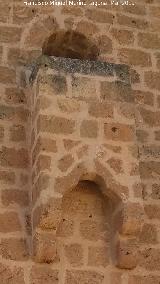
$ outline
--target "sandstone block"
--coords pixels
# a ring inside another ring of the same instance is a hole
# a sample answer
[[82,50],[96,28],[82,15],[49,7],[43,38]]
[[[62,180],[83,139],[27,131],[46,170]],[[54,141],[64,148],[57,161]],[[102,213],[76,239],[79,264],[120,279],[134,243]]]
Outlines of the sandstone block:
[[92,79],[91,79],[84,77],[73,77],[72,80],[72,96],[78,99],[82,99],[86,100],[91,97],[96,97],[96,92],[95,81]]
[[12,269],[8,266],[6,265],[1,263],[0,266],[0,283],[3,284],[25,284],[24,279],[24,272],[22,268],[15,267]]
[[82,142],[78,141],[69,139],[64,139],[63,141],[65,149],[68,151],[69,151],[73,148],[80,144]]
[[149,134],[148,132],[142,129],[137,129],[136,132],[136,134],[138,141],[142,143],[147,142]]
[[155,225],[145,223],[142,228],[142,230],[140,236],[140,241],[141,243],[152,244],[156,244],[158,239],[157,240],[158,234],[157,229]]
[[130,202],[124,206],[119,213],[118,211],[116,215],[115,214],[114,221],[115,231],[117,230],[123,235],[137,236],[141,231],[142,224],[144,216],[144,211],[142,206],[137,203],[132,203]]
[[89,109],[88,111],[91,116],[99,118],[99,117],[106,118],[113,118],[113,105],[107,102],[105,102],[99,103],[98,101],[94,101],[89,104]]
[[0,251],[1,256],[5,259],[8,259],[16,261],[23,261],[27,260],[28,256],[28,250],[26,242],[26,240],[24,239],[9,238],[7,239],[3,239],[1,240]]
[[92,138],[96,138],[98,134],[98,126],[97,121],[91,120],[83,120],[80,127],[80,131],[81,137]]
[[15,182],[15,173],[11,171],[6,171],[0,170],[0,179],[1,183],[8,184],[9,184],[13,185]]
[[62,14],[69,15],[67,14],[74,16],[82,16],[83,12],[82,11],[79,7],[63,7],[62,12]]
[[139,152],[141,157],[146,158],[151,158],[156,159],[160,158],[160,147],[157,145],[150,144],[152,145],[145,146],[145,145],[139,148]]
[[115,251],[115,259],[116,265],[118,268],[127,269],[132,269],[136,267],[137,265],[137,259],[138,261],[137,255],[136,240],[134,239],[130,239],[126,240],[122,239],[118,239],[116,244]]
[[18,149],[18,150],[14,148],[10,148],[3,146],[0,151],[0,165],[3,167],[21,168],[27,168],[28,166],[28,154],[27,150],[22,148],[23,149]]
[[65,244],[65,248],[64,249],[66,258],[70,265],[71,264],[73,266],[77,267],[82,265],[83,263],[83,249],[81,245],[77,243],[72,244],[66,245]]
[[12,189],[4,189],[3,191],[2,189],[1,197],[3,206],[7,206],[17,204],[22,207],[27,207],[29,204],[29,198],[28,193],[27,191]]
[[79,283],[84,284],[88,282],[88,283],[97,284],[102,284],[103,282],[104,276],[100,273],[92,271],[87,271],[75,270],[77,271],[71,270],[72,271],[67,270],[66,275],[65,284],[72,284]]
[[158,6],[153,6],[149,7],[149,9],[151,16],[156,17],[154,18],[159,18],[160,16],[160,7]]
[[155,219],[160,220],[160,206],[156,204],[146,204],[144,208],[145,212],[147,215],[149,219]]
[[50,198],[49,202],[46,204],[44,209],[42,213],[41,211],[40,221],[38,227],[42,229],[43,230],[52,230],[53,233],[56,232],[57,229],[62,218],[62,207],[61,209],[62,203],[62,199],[60,198]]
[[130,49],[124,48],[119,50],[118,55],[120,58],[121,62],[127,64],[135,66],[139,66],[144,67],[151,66],[151,57],[149,53],[136,49]]
[[149,33],[139,33],[138,36],[138,42],[139,46],[140,46],[147,49],[160,49],[160,38],[157,34]]
[[100,28],[96,27],[98,26],[90,22],[81,20],[77,25],[76,31],[77,31],[87,36],[91,36],[100,30],[98,29]]
[[67,86],[66,77],[59,75],[54,74],[52,75],[42,75],[38,78],[38,82],[39,92],[43,93],[44,92],[50,95],[55,95],[59,96],[66,95],[67,91]]
[[145,5],[141,5],[141,2],[140,4],[136,2],[135,1],[135,5],[124,5],[124,9],[123,9],[125,12],[137,15],[146,15],[146,9]]
[[107,160],[107,165],[108,163],[110,167],[114,170],[116,174],[119,174],[123,172],[123,164],[122,160],[118,159],[111,157],[113,158],[111,158]]
[[92,246],[91,248],[91,246],[87,249],[89,250],[88,253],[88,264],[89,266],[102,267],[107,267],[109,264],[109,248],[104,246]]
[[51,157],[46,155],[39,155],[37,161],[36,165],[37,173],[40,173],[38,172],[46,170],[50,171],[51,167]]
[[73,235],[74,229],[74,222],[71,220],[70,220],[63,218],[60,222],[58,227],[57,230],[57,235],[58,237],[67,238]]
[[43,263],[52,263],[56,260],[58,255],[57,252],[57,246],[56,239],[55,235],[51,232],[43,231],[44,232],[40,232],[34,236],[34,258],[36,262]]
[[35,264],[32,268],[30,278],[31,284],[45,284],[43,283],[52,284],[58,284],[59,282],[59,274],[58,270],[54,270],[51,268],[47,266],[35,266]]
[[160,91],[160,72],[155,72],[149,71],[145,73],[145,82],[147,86],[151,89],[154,89]]
[[96,221],[94,220],[85,220],[80,223],[80,233],[83,238],[87,240],[94,241],[102,240],[107,241],[109,238],[109,233],[107,225],[105,223]]
[[127,283],[132,284],[156,284],[160,281],[160,277],[159,276],[147,275],[142,276],[140,275],[133,275],[129,276],[129,282]]
[[105,11],[97,9],[87,9],[85,13],[86,17],[90,20],[95,21],[93,22],[103,23],[107,23],[112,24],[114,20],[114,15],[110,13],[107,11]]
[[123,277],[121,273],[116,272],[112,272],[110,275],[110,283],[113,284],[122,284],[122,277]]
[[[5,84],[15,84],[16,82],[16,75],[15,70],[11,69],[7,68],[9,67],[0,66],[0,83]],[[1,31],[1,26],[0,29]]]
[[142,105],[144,104],[152,106],[154,105],[154,97],[153,93],[149,92],[142,91],[138,90],[134,90],[133,93],[133,94],[135,98],[135,102],[139,104],[143,104]]
[[149,27],[149,23],[145,20],[133,17],[120,14],[118,14],[117,17],[118,24],[128,27],[134,28],[136,29],[145,30]]
[[57,134],[71,134],[74,132],[75,128],[75,122],[74,120],[66,119],[68,118],[58,117],[52,116],[40,115],[38,121],[38,126],[37,124],[38,131],[47,132]]
[[104,126],[104,133],[105,139],[116,141],[128,142],[133,141],[134,141],[135,133],[134,135],[134,130],[132,126],[118,123],[105,123]]
[[144,179],[150,179],[155,177],[155,175],[158,176],[160,175],[160,162],[156,161],[145,161],[147,162],[143,161],[145,162],[140,162],[140,176]]
[[0,3],[0,22],[3,23],[7,23],[8,19],[9,19],[9,15],[11,7],[10,7],[9,3]]
[[1,213],[0,216],[0,232],[5,233],[9,233],[19,231],[21,231],[21,227],[18,215],[17,213],[13,211],[8,211],[10,212]]
[[26,134],[25,127],[21,125],[13,125],[10,129],[10,137],[11,141],[17,142],[24,141],[25,141],[26,137]]
[[67,98],[61,99],[63,98],[59,99],[58,102],[57,100],[58,104],[60,111],[61,111],[65,113],[76,113],[80,111],[81,110],[81,106],[79,101],[75,99],[72,98],[72,101],[69,97],[69,99]]
[[57,151],[56,141],[52,139],[44,137],[39,137],[39,139],[37,143],[39,142],[40,144],[40,150],[48,152],[56,153]]
[[101,83],[101,98],[104,100],[110,100],[120,102],[132,102],[134,101],[134,97],[132,93],[130,85],[120,81],[108,82],[104,81],[102,82]]
[[0,41],[4,43],[16,43],[20,41],[21,36],[21,32],[22,32],[21,28],[17,27],[13,27],[5,26],[7,27],[1,26],[0,29]]
[[111,31],[111,33],[115,40],[119,42],[117,43],[124,45],[124,44],[126,45],[133,44],[134,40],[134,36],[133,32],[132,32],[128,30],[119,29],[115,28],[112,28]]
[[151,248],[149,247],[143,250],[141,250],[140,255],[140,261],[139,265],[147,270],[152,271],[158,271],[160,268],[160,250],[157,248]]

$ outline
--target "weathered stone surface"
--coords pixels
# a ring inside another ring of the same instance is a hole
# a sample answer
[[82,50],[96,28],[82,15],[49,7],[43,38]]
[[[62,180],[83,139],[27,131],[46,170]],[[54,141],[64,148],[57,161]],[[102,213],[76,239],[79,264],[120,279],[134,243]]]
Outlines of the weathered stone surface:
[[2,284],[7,284],[5,283],[12,284],[25,284],[24,279],[24,272],[22,268],[16,267],[15,266],[12,270],[8,265],[6,265],[2,263],[0,265],[0,280]]
[[127,283],[132,284],[146,284],[144,283],[151,284],[157,284],[159,282],[160,278],[159,276],[147,275],[143,276],[139,275],[133,275],[129,277],[129,282]]
[[134,97],[132,93],[130,85],[126,83],[119,81],[111,82],[103,81],[105,82],[101,82],[101,95],[102,99],[124,102],[132,102],[134,101]]
[[85,60],[87,61],[77,59],[63,58],[59,58],[53,57],[49,58],[46,56],[42,56],[44,57],[39,58],[38,62],[33,66],[32,67],[32,73],[30,77],[30,81],[34,80],[38,71],[40,67],[44,65],[54,69],[58,71],[63,71],[66,73],[78,73],[94,75],[103,76],[113,76],[114,71],[117,75],[119,73],[119,69],[123,70],[123,71],[126,76],[128,81],[128,79],[129,71],[125,64],[116,64],[97,61],[98,62],[94,61]]
[[10,206],[8,205],[15,206],[13,205],[17,204],[22,207],[27,207],[29,204],[29,198],[28,193],[27,191],[12,189],[6,189],[4,190],[3,190],[1,194],[2,204],[5,206]]
[[12,232],[21,231],[21,227],[19,218],[17,213],[13,211],[8,211],[10,212],[1,213],[0,216],[0,232],[5,233],[10,233]]
[[130,125],[125,125],[118,123],[109,124],[105,123],[104,126],[104,133],[106,140],[121,141],[125,142],[134,141],[134,136],[135,138],[134,131],[134,130],[132,126]]
[[83,249],[81,245],[79,244],[73,243],[75,244],[67,245],[65,247],[65,255],[66,257],[68,262],[73,266],[77,267],[82,266],[83,262]]
[[105,267],[109,265],[109,251],[108,253],[109,248],[107,247],[100,247],[96,246],[98,247],[89,247],[88,258],[88,264],[89,266],[100,267]]
[[92,138],[96,138],[98,134],[98,126],[97,121],[91,120],[84,120],[81,125],[80,130],[81,137]]
[[141,266],[146,269],[150,271],[155,271],[153,270],[157,271],[160,269],[160,260],[159,262],[160,255],[160,251],[158,249],[152,248],[148,247],[150,248],[147,248],[143,250],[141,250],[140,255],[140,266]]
[[0,252],[1,256],[5,259],[8,259],[16,261],[23,261],[27,260],[29,255],[28,254],[28,248],[26,242],[27,241],[23,239],[9,238],[7,239],[2,239],[0,247]]
[[115,257],[116,265],[118,268],[127,269],[132,269],[136,267],[138,258],[137,257],[136,239],[130,239],[126,240],[120,239],[117,241],[116,248],[116,253]]
[[140,242],[148,244],[156,244],[158,240],[157,237],[158,237],[157,234],[157,230],[155,225],[145,223],[142,228],[142,230],[140,236]]
[[[52,74],[54,75],[50,75],[40,76],[38,77],[38,81],[40,90],[46,89],[48,88],[52,89],[52,94],[60,96],[62,95],[66,95],[67,89],[67,85],[65,76],[60,75],[56,75]],[[51,93],[49,92],[48,92],[49,94]]]
[[36,234],[34,237],[34,259],[36,262],[43,263],[52,263],[55,261],[57,261],[58,254],[57,249],[57,245],[55,235],[51,232],[43,232]]
[[123,235],[137,236],[141,231],[142,224],[144,216],[144,214],[143,207],[137,203],[132,203],[130,202],[124,206],[121,210],[122,211],[117,212],[117,215],[115,215],[114,226],[115,226],[115,230],[117,230]]
[[80,233],[81,235],[84,239],[93,241],[100,240],[107,240],[109,234],[108,230],[107,225],[103,224],[102,222],[98,222],[90,220],[84,220],[80,225]]
[[59,134],[70,134],[74,132],[75,128],[75,124],[74,120],[67,119],[67,118],[51,116],[42,115],[39,117],[38,124],[38,129],[39,131],[52,133]]
[[91,271],[86,271],[76,270],[78,271],[70,270],[72,271],[67,270],[66,278],[65,280],[65,284],[69,284],[80,283],[84,284],[88,282],[90,282],[94,284],[99,284],[103,283],[104,276],[101,274],[97,272]]
[[56,270],[49,268],[51,267],[43,266],[33,266],[31,272],[30,278],[31,284],[43,284],[47,282],[49,284],[58,284],[59,280],[59,272]]
[[146,67],[151,66],[151,57],[149,53],[140,50],[132,49],[122,48],[124,49],[120,49],[119,52],[120,61],[123,63],[128,64],[132,66],[137,66]]

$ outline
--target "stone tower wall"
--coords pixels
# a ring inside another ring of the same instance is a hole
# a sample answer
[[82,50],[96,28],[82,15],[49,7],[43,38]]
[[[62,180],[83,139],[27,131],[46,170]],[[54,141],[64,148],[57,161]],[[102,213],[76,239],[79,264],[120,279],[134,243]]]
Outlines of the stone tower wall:
[[[135,6],[72,7],[34,6],[26,5],[21,1],[0,1],[0,86],[1,90],[0,105],[0,228],[0,282],[6,284],[22,283],[27,284],[51,283],[70,284],[80,283],[111,284],[158,284],[160,280],[160,239],[159,235],[160,205],[160,185],[159,181],[160,169],[159,155],[160,151],[160,94],[160,5],[158,0],[138,0]],[[38,61],[44,41],[55,31],[69,29],[80,32],[97,45],[100,50],[99,60],[110,63],[102,66],[97,62],[89,66],[80,61],[42,58]],[[71,210],[64,208],[73,208],[78,196],[81,201],[74,217]],[[73,226],[74,218],[78,220],[80,231]],[[90,180],[87,184],[79,184],[79,180]],[[110,237],[101,238],[107,231],[108,227]],[[67,67],[81,66],[78,71]],[[74,236],[73,241],[68,242],[68,236]],[[99,208],[108,208],[107,213]],[[81,232],[77,236],[72,233]],[[86,199],[91,201],[86,204]]]

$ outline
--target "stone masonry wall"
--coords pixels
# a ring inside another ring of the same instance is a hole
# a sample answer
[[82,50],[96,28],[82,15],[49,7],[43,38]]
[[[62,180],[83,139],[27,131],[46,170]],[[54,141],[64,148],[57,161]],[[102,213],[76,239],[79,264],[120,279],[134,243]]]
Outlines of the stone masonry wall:
[[[158,284],[160,280],[160,178],[160,143],[160,95],[160,5],[159,0],[138,0],[135,6],[75,7],[25,6],[22,0],[0,1],[0,149],[0,283],[19,284],[59,283],[130,284]],[[79,31],[95,43],[100,50],[99,60],[113,63],[114,76],[110,75],[106,64],[106,74],[92,72],[84,73],[82,68],[78,72],[58,71],[56,66],[50,65],[50,60],[40,63],[35,73],[33,87],[27,88],[26,73],[28,78],[37,59],[42,53],[41,49],[46,39],[55,31],[70,29]],[[78,182],[85,179],[90,181],[84,184]],[[126,64],[122,72],[119,64]],[[74,227],[74,223],[79,224],[80,230]],[[74,204],[78,204],[74,213]],[[108,208],[107,213],[101,208]],[[83,97],[78,96],[82,91]],[[76,198],[82,202],[77,203]]]

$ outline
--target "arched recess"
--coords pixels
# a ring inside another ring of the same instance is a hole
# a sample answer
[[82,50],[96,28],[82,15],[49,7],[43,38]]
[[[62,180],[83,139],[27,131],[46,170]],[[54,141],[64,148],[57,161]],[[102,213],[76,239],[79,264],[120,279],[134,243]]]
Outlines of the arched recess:
[[[28,62],[26,62],[26,58],[31,63],[35,62],[40,56],[44,54],[48,56],[62,57],[76,59],[88,60],[92,60],[97,61],[100,55],[100,50],[98,46],[94,43],[93,36],[89,36],[85,35],[80,32],[73,30],[69,30],[62,28],[60,24],[55,15],[50,15],[42,16],[42,15],[35,18],[27,25],[22,34],[20,45],[20,55],[24,64],[25,61],[25,65],[28,65]],[[26,82],[28,82],[28,71],[21,68],[17,71],[20,72],[19,77],[24,79],[20,81],[21,87],[26,88]],[[25,83],[21,82],[24,81]]]
[[[84,165],[79,164],[68,178],[67,183],[64,178],[59,184],[59,186],[63,192],[60,198],[55,197],[51,198],[41,211],[39,218],[39,223],[37,224],[33,238],[33,253],[35,261],[41,263],[58,263],[63,266],[62,253],[62,247],[66,246],[67,251],[68,237],[73,253],[77,254],[77,249],[80,249],[82,237],[85,241],[92,241],[96,243],[96,237],[99,241],[99,251],[103,252],[99,260],[101,265],[115,265],[119,268],[132,269],[137,265],[137,239],[141,229],[143,214],[143,210],[139,205],[132,203],[127,199],[123,199],[125,187],[122,186],[114,181],[106,169],[102,169],[97,163],[97,170],[93,172],[87,170]],[[81,255],[78,263],[81,267]],[[68,256],[70,260],[72,263],[72,256]],[[75,233],[74,232],[74,223],[76,224]],[[74,233],[76,237],[72,239]],[[56,191],[59,191],[57,186]],[[78,238],[81,241],[78,243]],[[63,182],[64,188],[62,189]]]
[[32,50],[41,50],[42,54],[50,56],[65,57],[82,59],[97,60],[99,55],[99,49],[94,42],[91,36],[87,36],[79,32],[74,30],[62,29],[54,15],[46,16],[37,17],[27,25],[22,35],[21,44],[21,48],[26,50],[32,48]]
[[86,36],[81,33],[71,30],[66,31],[64,30],[58,30],[60,31],[53,32],[49,38],[44,42],[44,44],[42,48],[42,52],[44,55],[62,57],[75,59],[92,60],[96,60],[98,59],[99,51],[96,45],[92,43],[93,42],[86,37]]

